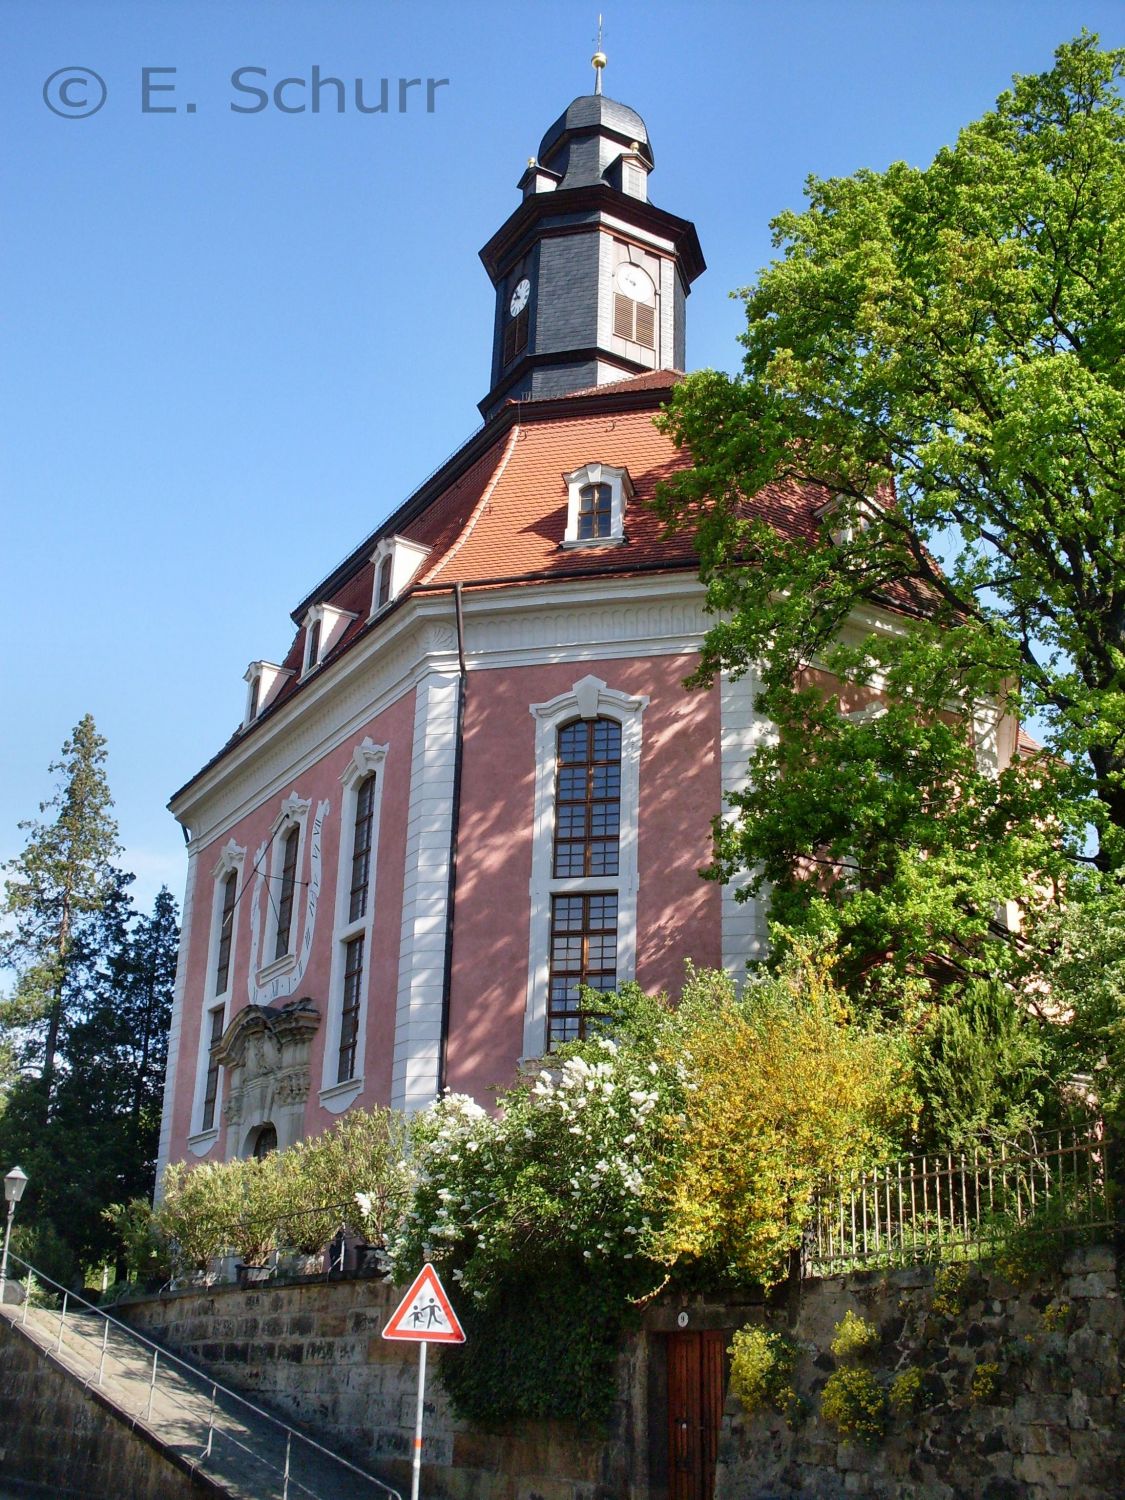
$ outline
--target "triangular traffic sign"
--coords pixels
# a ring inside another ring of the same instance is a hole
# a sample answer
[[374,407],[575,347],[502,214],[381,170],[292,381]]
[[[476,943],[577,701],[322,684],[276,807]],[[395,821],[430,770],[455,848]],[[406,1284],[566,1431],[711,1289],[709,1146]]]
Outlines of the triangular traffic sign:
[[424,1342],[465,1343],[465,1335],[433,1266],[427,1263],[415,1279],[382,1331],[382,1337],[386,1339]]

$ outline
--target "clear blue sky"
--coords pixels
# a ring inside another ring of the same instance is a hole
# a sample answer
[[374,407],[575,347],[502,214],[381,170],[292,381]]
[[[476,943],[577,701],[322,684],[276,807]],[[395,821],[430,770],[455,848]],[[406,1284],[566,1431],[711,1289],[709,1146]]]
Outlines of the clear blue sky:
[[[297,601],[474,428],[489,369],[491,290],[475,253],[517,204],[515,183],[548,123],[592,83],[588,64],[599,3],[606,10],[607,92],[643,114],[656,152],[652,199],[697,224],[709,268],[689,299],[688,366],[736,367],[740,308],[727,297],[769,257],[768,219],[799,200],[806,174],[843,174],[902,158],[921,164],[994,101],[1013,73],[1046,69],[1054,47],[1086,25],[1111,46],[1125,42],[1121,0],[886,0],[783,3],[589,0],[589,4],[334,0],[0,0],[4,44],[0,58],[0,197],[2,594],[9,631],[2,656],[4,774],[0,781],[0,859],[21,847],[16,825],[50,789],[46,769],[79,716],[90,710],[110,744],[109,772],[129,868],[146,905],[162,880],[182,897],[183,841],[164,804],[240,722],[247,662],[285,652]],[[233,114],[231,74],[242,67],[309,79],[314,65],[377,96],[381,77],[448,78],[431,114],[335,114],[330,92],[320,114]],[[96,70],[108,89],[104,107],[86,119],[60,118],[44,105],[44,80],[73,65]],[[176,68],[173,115],[141,112],[141,68]]]

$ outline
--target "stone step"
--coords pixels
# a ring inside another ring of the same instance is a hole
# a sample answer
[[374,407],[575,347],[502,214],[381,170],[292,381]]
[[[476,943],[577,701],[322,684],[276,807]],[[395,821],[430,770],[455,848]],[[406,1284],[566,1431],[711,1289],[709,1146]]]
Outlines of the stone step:
[[0,1313],[87,1387],[96,1387],[118,1416],[149,1436],[151,1441],[209,1480],[214,1493],[240,1500],[344,1500],[385,1500],[388,1490],[290,1433],[281,1425],[171,1355],[151,1347],[89,1310],[68,1308],[65,1320],[56,1309],[2,1306]]

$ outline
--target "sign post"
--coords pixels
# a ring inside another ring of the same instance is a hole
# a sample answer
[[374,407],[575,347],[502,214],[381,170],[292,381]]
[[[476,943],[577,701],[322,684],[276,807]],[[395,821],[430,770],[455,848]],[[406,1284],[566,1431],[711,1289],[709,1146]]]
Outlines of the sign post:
[[411,1500],[419,1500],[427,1349],[428,1343],[464,1343],[465,1335],[433,1266],[427,1262],[408,1290],[384,1328],[381,1337],[390,1340],[417,1342],[419,1346],[419,1369],[415,1432],[413,1446]]

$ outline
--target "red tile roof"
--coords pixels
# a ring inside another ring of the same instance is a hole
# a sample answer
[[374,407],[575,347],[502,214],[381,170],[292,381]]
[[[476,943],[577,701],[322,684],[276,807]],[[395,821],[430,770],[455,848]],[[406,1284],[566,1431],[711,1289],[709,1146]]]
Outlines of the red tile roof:
[[[697,560],[688,531],[667,537],[651,506],[659,482],[690,466],[691,459],[653,424],[664,394],[683,377],[676,371],[656,371],[550,400],[508,405],[325,581],[324,592],[305,601],[330,603],[356,614],[325,659],[330,664],[360,636],[380,625],[369,620],[374,570],[369,558],[378,537],[399,534],[430,547],[412,589],[450,589],[457,581],[470,588],[587,576],[627,576],[635,572],[696,569]],[[628,470],[635,491],[625,513],[625,544],[602,548],[572,549],[561,546],[567,519],[566,473],[593,461]],[[826,498],[822,491],[792,483],[766,486],[747,506],[787,536],[814,536],[818,528],[817,511]],[[299,628],[282,665],[294,670],[258,721],[299,693],[304,632]],[[237,731],[205,770],[254,727]]]

